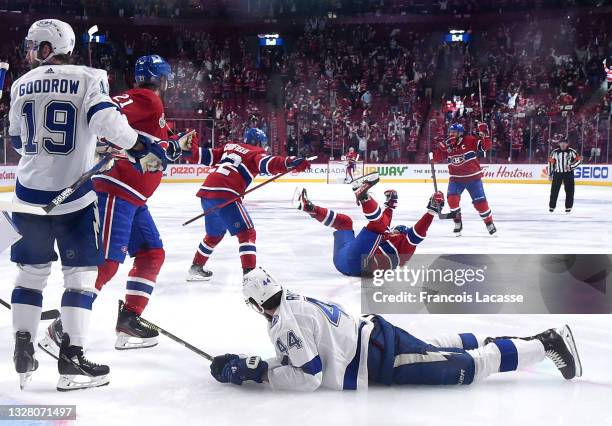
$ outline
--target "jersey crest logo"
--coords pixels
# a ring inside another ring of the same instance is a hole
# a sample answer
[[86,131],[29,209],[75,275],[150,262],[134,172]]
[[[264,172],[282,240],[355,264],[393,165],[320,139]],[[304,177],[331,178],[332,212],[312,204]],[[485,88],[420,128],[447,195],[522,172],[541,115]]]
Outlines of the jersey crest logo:
[[166,127],[166,123],[165,116],[162,112],[162,114],[159,119],[159,127],[162,128]]

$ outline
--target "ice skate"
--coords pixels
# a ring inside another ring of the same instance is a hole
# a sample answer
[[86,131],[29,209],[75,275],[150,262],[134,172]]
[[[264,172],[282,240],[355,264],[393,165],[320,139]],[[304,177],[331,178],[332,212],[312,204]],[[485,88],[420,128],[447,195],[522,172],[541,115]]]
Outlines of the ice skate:
[[307,193],[305,188],[301,187],[297,187],[294,193],[292,201],[292,205],[299,210],[305,211],[306,212],[310,212],[314,210],[314,206],[312,202],[308,198]]
[[35,357],[33,344],[31,340],[31,334],[26,331],[20,331],[16,333],[15,342],[14,357],[13,357],[15,368],[20,377],[20,387],[22,390],[28,385],[31,380],[32,373],[38,368],[38,362]]
[[497,236],[496,231],[497,233],[497,230],[493,222],[491,222],[487,224],[486,225],[487,230],[491,236]]
[[61,374],[57,384],[57,391],[69,391],[108,385],[109,381],[108,375],[110,370],[108,366],[96,364],[85,358],[82,347],[71,345],[69,335],[64,333],[58,362],[58,372]]
[[122,350],[144,348],[152,347],[158,344],[157,338],[159,335],[158,331],[150,327],[142,322],[139,315],[132,311],[126,309],[122,302],[119,305],[118,317],[116,326],[117,338],[115,345],[116,350]]
[[454,222],[454,227],[453,232],[456,237],[460,237],[463,227],[461,213],[459,210],[453,220]]
[[213,274],[211,270],[205,269],[203,265],[199,265],[193,264],[190,268],[188,272],[188,277],[187,275],[186,281],[190,282],[201,281],[211,281]]
[[547,330],[534,336],[524,337],[507,336],[495,337],[487,337],[484,341],[485,345],[493,342],[497,340],[507,339],[538,340],[543,344],[546,355],[546,357],[553,361],[565,379],[571,379],[575,377],[581,377],[582,373],[582,367],[572,332],[568,325],[566,325],[560,328]]
[[358,178],[352,181],[351,186],[356,198],[358,202],[365,200],[367,196],[369,189],[376,185],[380,179],[378,172],[374,172]]
[[63,328],[61,318],[57,318],[57,319],[53,321],[45,331],[43,338],[39,341],[38,346],[45,352],[57,360],[59,357],[60,348],[62,339],[63,332]]

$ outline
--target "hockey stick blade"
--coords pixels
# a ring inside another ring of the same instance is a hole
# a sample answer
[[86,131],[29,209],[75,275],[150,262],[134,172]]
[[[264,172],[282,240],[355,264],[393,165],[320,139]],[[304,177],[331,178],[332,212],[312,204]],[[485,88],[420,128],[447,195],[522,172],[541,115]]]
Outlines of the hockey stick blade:
[[[59,317],[60,316],[60,312],[56,309],[51,309],[53,310],[43,311],[41,314],[41,320],[53,320]],[[0,299],[0,304],[10,310],[11,310],[11,305],[7,302],[2,299]]]
[[[140,318],[141,322],[150,327],[158,331],[159,333],[164,335],[177,343],[178,343],[190,350],[203,357],[209,361],[213,361],[214,357],[187,342],[164,329],[149,321],[141,317]],[[123,305],[123,301],[119,300],[120,310]]]

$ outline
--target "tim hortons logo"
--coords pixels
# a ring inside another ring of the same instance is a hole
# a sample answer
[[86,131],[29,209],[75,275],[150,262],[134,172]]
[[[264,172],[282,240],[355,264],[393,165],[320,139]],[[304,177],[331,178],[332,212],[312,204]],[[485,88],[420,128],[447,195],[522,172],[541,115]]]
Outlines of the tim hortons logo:
[[501,165],[495,170],[489,169],[488,167],[483,169],[484,176],[488,178],[507,179],[528,179],[533,178],[533,173],[531,170],[527,170],[520,167],[510,167]]

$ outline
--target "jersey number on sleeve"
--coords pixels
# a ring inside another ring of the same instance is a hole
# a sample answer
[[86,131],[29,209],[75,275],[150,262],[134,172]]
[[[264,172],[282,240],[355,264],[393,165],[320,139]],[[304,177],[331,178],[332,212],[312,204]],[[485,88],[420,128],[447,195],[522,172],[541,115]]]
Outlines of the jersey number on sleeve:
[[339,324],[342,314],[348,317],[348,316],[338,305],[322,302],[318,300],[309,297],[305,297],[306,301],[313,304],[318,307],[325,316],[329,322],[333,325],[337,327]]
[[[66,155],[74,151],[76,128],[76,119],[77,109],[70,101],[51,101],[46,106],[44,112],[43,125],[47,135],[42,137],[43,147],[49,154]],[[34,140],[36,133],[36,127],[35,106],[34,101],[26,101],[22,108],[22,115],[25,119],[27,134],[27,139],[24,145],[24,151],[26,154],[33,155],[39,152],[38,142]]]
[[302,340],[297,336],[293,330],[289,330],[287,333],[287,344],[285,345],[282,341],[280,337],[276,339],[276,345],[280,353],[288,353],[288,349],[289,350],[295,347],[295,348],[300,349],[303,347]]

